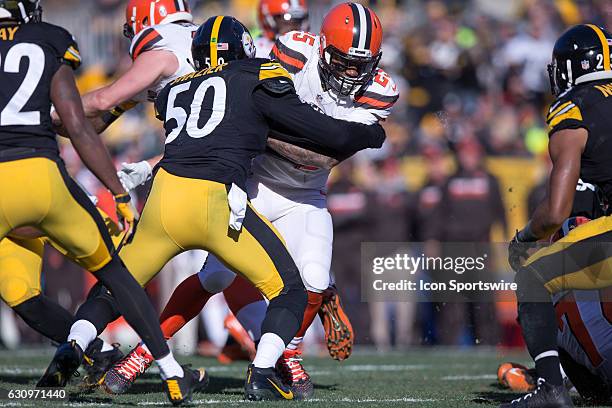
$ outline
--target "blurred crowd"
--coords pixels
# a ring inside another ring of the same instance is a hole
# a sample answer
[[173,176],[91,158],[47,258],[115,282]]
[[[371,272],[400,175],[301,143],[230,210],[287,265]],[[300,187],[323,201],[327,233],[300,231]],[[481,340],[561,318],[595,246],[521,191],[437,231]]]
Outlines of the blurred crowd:
[[[546,153],[548,139],[544,114],[551,100],[547,69],[555,39],[569,26],[585,21],[612,28],[612,3],[608,0],[373,0],[367,3],[380,15],[385,33],[381,66],[396,79],[402,96],[386,126],[388,139],[381,150],[363,152],[337,167],[330,185],[328,202],[335,226],[333,269],[339,290],[351,315],[360,344],[374,344],[381,350],[418,344],[470,345],[517,345],[514,305],[489,303],[455,306],[421,303],[362,303],[359,257],[354,255],[364,241],[398,242],[405,241],[507,241],[512,231],[527,219],[528,199],[542,189],[541,183],[549,166]],[[78,84],[83,93],[109,82],[129,66],[128,41],[120,35],[124,17],[124,0],[44,0],[45,20],[67,27],[78,40],[85,63],[78,73]],[[141,106],[127,113],[104,135],[118,163],[138,161],[161,153],[164,141],[160,123],[153,118],[150,106]],[[46,262],[46,274],[63,277],[50,280],[45,289],[73,311],[85,292],[86,276],[56,253],[50,253]],[[197,23],[214,14],[234,14],[257,35],[256,0],[190,0]],[[104,192],[67,146],[62,149],[70,170],[85,187],[105,200]],[[322,17],[336,0],[310,0],[311,31],[317,32]],[[161,300],[174,279],[149,287],[150,293]],[[24,340],[39,340],[31,332],[21,331]],[[200,330],[200,337],[215,337]],[[190,267],[195,272],[199,267],[195,261]]]

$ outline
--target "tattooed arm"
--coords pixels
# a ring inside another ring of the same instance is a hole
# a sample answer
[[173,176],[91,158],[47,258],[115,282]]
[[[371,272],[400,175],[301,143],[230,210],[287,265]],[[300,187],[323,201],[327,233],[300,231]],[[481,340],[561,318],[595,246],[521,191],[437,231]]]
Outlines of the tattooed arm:
[[340,162],[333,158],[314,152],[308,150],[273,138],[268,138],[268,146],[270,148],[284,157],[298,164],[308,166],[314,166],[330,170]]

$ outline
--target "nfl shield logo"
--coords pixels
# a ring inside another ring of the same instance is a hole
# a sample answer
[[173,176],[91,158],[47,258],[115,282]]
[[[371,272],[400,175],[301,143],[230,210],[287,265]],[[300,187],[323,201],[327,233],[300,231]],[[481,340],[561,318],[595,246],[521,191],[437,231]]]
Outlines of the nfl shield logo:
[[581,68],[584,70],[586,70],[590,68],[590,64],[588,60],[582,60],[581,63]]

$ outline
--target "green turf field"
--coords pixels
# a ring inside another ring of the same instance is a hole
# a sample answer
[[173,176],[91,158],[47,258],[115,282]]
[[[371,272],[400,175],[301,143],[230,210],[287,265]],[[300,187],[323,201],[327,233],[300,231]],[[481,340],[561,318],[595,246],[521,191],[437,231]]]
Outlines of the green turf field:
[[[526,363],[526,355],[508,354],[492,351],[476,351],[472,349],[416,349],[408,353],[378,354],[357,351],[347,362],[338,363],[328,358],[307,358],[305,363],[315,382],[315,399],[307,402],[249,403],[242,401],[242,389],[246,364],[237,363],[229,366],[220,365],[213,359],[194,357],[179,358],[181,362],[206,367],[210,370],[211,382],[207,392],[194,395],[194,405],[209,406],[235,406],[249,404],[261,406],[302,405],[310,407],[456,407],[495,407],[502,401],[510,400],[514,395],[500,389],[496,384],[496,369],[499,362],[506,359]],[[68,388],[69,403],[44,403],[44,406],[158,406],[166,405],[165,396],[159,392],[160,388],[158,377],[151,372],[137,382],[128,395],[112,397],[99,390],[88,394],[79,392],[77,377]],[[0,351],[0,389],[32,389],[51,357],[50,352],[26,351],[15,352]],[[0,406],[43,406],[40,401],[0,401]],[[580,406],[579,397],[574,400]]]

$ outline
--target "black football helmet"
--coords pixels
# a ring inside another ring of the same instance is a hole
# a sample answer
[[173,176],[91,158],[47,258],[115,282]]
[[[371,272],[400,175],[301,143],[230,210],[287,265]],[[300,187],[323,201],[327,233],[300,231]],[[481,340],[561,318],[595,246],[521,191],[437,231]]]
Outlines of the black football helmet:
[[5,19],[17,21],[21,23],[37,22],[41,21],[42,13],[42,9],[40,5],[40,0],[24,0],[20,1],[0,0],[0,21]]
[[586,82],[608,78],[612,78],[611,57],[612,34],[605,29],[592,24],[581,24],[568,29],[556,42],[553,49],[552,62],[548,65],[548,69],[552,93],[556,96],[574,85]]
[[195,69],[204,69],[210,67],[214,67],[229,61],[255,57],[255,46],[249,30],[243,24],[233,17],[229,16],[216,16],[210,18],[198,28],[192,43],[192,54],[194,61]]

